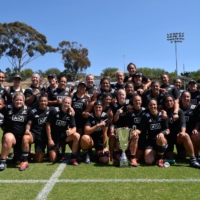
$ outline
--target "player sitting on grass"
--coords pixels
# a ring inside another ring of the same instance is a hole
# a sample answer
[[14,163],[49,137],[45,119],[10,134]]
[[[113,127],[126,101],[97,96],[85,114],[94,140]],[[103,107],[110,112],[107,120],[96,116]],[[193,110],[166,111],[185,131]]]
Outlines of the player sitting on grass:
[[87,119],[84,130],[84,134],[81,139],[80,142],[81,148],[83,149],[85,156],[85,163],[89,164],[90,163],[90,159],[88,154],[88,150],[93,148],[94,147],[95,148],[100,162],[104,164],[108,164],[109,160],[109,153],[107,148],[106,147],[107,138],[108,124],[108,116],[105,112],[101,111],[103,110],[103,106],[101,101],[96,101],[94,104],[94,110]]
[[47,145],[46,124],[47,118],[52,108],[47,106],[48,102],[48,98],[47,95],[43,94],[39,97],[39,103],[38,107],[31,110],[29,120],[26,126],[26,130],[22,139],[22,159],[23,161],[20,166],[19,170],[22,171],[26,169],[29,165],[28,161],[28,157],[30,150],[30,144],[35,143],[35,161],[38,162],[42,162],[44,157],[46,145]]
[[61,141],[64,142],[68,142],[72,141],[72,150],[70,163],[75,166],[79,165],[78,164],[77,159],[77,153],[79,142],[80,136],[76,131],[76,126],[74,117],[71,112],[71,103],[72,101],[70,97],[65,97],[62,101],[62,103],[60,107],[55,107],[49,114],[46,125],[46,129],[48,140],[48,145],[50,161],[54,163],[55,162],[56,162],[58,150],[59,150],[59,145]]
[[5,165],[7,157],[12,147],[14,147],[14,156],[13,160],[18,164],[21,160],[21,154],[22,138],[24,134],[26,125],[28,121],[30,110],[27,106],[24,105],[25,99],[23,93],[19,92],[15,92],[13,96],[13,103],[14,104],[3,107],[1,111],[4,116],[4,122],[3,126],[5,126],[4,132],[2,140],[2,146],[0,164],[0,171],[2,171],[5,169]]
[[148,103],[148,111],[143,115],[140,123],[138,127],[132,134],[135,137],[139,135],[144,132],[147,136],[147,141],[146,148],[144,154],[144,159],[146,164],[153,164],[156,160],[159,167],[164,167],[164,163],[163,159],[164,153],[167,147],[167,141],[165,137],[169,134],[168,123],[168,118],[164,119],[162,117],[162,113],[158,111],[158,107],[156,99],[150,99]]

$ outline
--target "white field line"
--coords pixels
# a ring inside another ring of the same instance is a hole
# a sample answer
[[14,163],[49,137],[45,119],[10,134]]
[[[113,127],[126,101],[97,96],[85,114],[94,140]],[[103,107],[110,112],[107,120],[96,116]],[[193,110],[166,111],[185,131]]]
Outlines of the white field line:
[[[141,182],[146,183],[152,182],[157,183],[178,182],[182,182],[186,183],[193,182],[200,182],[200,179],[189,178],[185,179],[62,179],[54,178],[53,176],[55,172],[49,180],[0,180],[0,183],[47,183],[43,189],[40,193],[40,194],[44,194],[48,195],[47,192],[49,193],[53,187],[56,183],[113,183],[132,182],[137,183]],[[62,164],[61,166],[63,166]],[[57,170],[55,171],[57,172]],[[57,174],[59,173],[56,173]]]
[[[44,187],[40,192],[36,198],[36,200],[45,200],[50,192],[51,192],[52,189],[56,183],[56,182],[61,174],[65,168],[69,160],[68,158],[67,160],[65,160],[63,161],[52,175],[48,181],[47,181],[45,186]],[[41,181],[43,180],[39,180],[37,181]]]

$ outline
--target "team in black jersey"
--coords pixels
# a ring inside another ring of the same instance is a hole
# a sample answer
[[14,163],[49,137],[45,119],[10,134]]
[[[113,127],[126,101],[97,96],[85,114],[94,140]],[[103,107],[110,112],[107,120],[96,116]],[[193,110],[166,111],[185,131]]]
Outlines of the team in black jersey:
[[[55,74],[48,75],[49,87],[45,88],[40,85],[40,76],[34,73],[31,78],[31,86],[24,92],[20,85],[21,78],[18,74],[14,78],[13,86],[7,88],[3,85],[5,74],[0,71],[0,125],[3,131],[2,146],[0,165],[0,170],[4,170],[7,156],[14,145],[14,161],[20,164],[19,170],[23,171],[29,166],[28,159],[31,144],[35,145],[35,155],[34,160],[37,162],[42,162],[47,148],[50,161],[54,163],[57,159],[61,148],[64,155],[65,153],[65,147],[68,143],[72,151],[70,162],[72,165],[77,166],[81,155],[88,165],[91,161],[91,149],[94,148],[99,162],[106,164],[110,161],[114,162],[119,161],[122,152],[113,128],[122,128],[126,127],[130,129],[130,135],[126,153],[132,167],[137,167],[140,160],[143,158],[146,164],[152,164],[156,162],[158,166],[164,167],[164,158],[174,158],[174,144],[177,148],[178,158],[185,158],[186,152],[190,157],[190,167],[200,168],[195,156],[198,156],[200,149],[200,127],[199,92],[197,89],[196,81],[192,80],[188,82],[188,91],[181,92],[173,85],[169,85],[169,77],[165,73],[161,77],[162,85],[157,81],[151,82],[146,76],[139,72],[136,72],[136,66],[131,62],[128,67],[129,74],[124,80],[124,73],[120,71],[116,72],[116,83],[111,85],[109,77],[102,78],[100,82],[100,88],[96,88],[94,84],[94,76],[90,74],[86,76],[86,82],[79,82],[76,90],[66,88],[67,78],[63,76],[58,78],[58,82]],[[25,96],[24,100],[23,91]]]

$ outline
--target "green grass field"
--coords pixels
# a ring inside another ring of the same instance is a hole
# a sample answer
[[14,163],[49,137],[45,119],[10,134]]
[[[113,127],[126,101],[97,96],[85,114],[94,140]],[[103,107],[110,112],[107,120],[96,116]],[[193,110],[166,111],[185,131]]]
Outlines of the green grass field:
[[[9,164],[5,171],[0,172],[0,199],[18,200],[24,200],[37,199],[44,189],[47,188],[46,195],[48,197],[40,199],[52,200],[57,199],[106,199],[120,200],[127,199],[193,199],[199,199],[200,197],[199,187],[200,183],[200,170],[189,168],[187,163],[177,163],[167,168],[160,168],[156,166],[146,166],[142,164],[136,168],[118,168],[110,163],[107,167],[96,163],[92,163],[89,165],[82,163],[76,167],[69,165],[57,163],[52,165],[50,162],[44,162],[40,164],[32,163],[31,162],[29,168],[22,172],[19,171],[17,166]],[[59,175],[54,172],[60,172]],[[48,187],[49,184],[52,187]]]

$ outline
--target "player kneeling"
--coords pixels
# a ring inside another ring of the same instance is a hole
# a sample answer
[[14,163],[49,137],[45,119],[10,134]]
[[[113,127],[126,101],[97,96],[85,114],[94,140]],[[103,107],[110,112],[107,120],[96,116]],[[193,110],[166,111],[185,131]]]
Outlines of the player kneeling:
[[46,125],[46,129],[48,140],[49,157],[51,162],[55,163],[57,159],[57,155],[59,148],[59,146],[60,142],[64,142],[69,143],[67,142],[72,142],[72,150],[70,162],[72,165],[76,166],[78,165],[77,158],[77,153],[79,142],[80,136],[76,131],[76,126],[74,117],[71,112],[71,103],[72,101],[70,97],[65,97],[62,102],[61,107],[55,107],[49,114]]
[[104,164],[108,164],[109,162],[109,152],[107,148],[106,147],[107,138],[108,124],[108,115],[101,110],[103,110],[102,101],[98,101],[94,103],[94,109],[89,118],[87,119],[84,130],[84,134],[81,139],[80,143],[81,147],[82,148],[85,155],[85,163],[89,164],[90,163],[90,159],[88,154],[88,150],[93,148],[94,147],[95,148],[100,162]]

